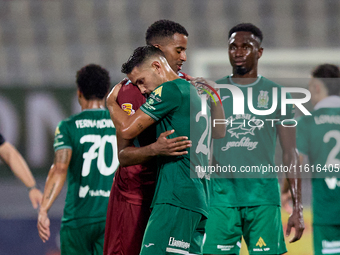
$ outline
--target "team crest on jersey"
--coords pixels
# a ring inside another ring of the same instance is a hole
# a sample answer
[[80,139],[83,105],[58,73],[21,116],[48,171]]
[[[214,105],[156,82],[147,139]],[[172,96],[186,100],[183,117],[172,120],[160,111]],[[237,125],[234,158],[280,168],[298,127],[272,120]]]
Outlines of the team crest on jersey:
[[159,96],[160,98],[162,93],[162,87],[164,86],[162,86],[160,87],[155,90],[154,89],[154,94]]
[[270,92],[266,91],[263,91],[261,90],[258,97],[258,105],[256,105],[260,108],[268,108],[268,104],[269,98],[268,93]]
[[151,97],[148,101],[148,102],[151,106],[154,102],[154,101]]
[[121,106],[124,111],[128,113],[128,115],[132,115],[136,112],[135,111],[132,107],[133,105],[130,103],[123,103],[125,104],[121,104],[123,105]]

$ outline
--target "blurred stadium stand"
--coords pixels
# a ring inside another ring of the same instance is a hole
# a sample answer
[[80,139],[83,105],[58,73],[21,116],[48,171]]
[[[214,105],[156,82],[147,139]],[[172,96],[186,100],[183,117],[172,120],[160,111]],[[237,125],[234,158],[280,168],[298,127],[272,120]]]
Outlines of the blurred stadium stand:
[[[199,49],[208,49],[225,47],[227,31],[234,25],[240,22],[252,22],[260,27],[264,33],[263,47],[272,49],[281,48],[324,48],[339,47],[338,43],[340,39],[340,21],[337,16],[340,11],[340,2],[336,0],[303,0],[299,1],[289,0],[261,0],[257,1],[249,0],[236,1],[228,0],[176,0],[170,1],[150,0],[138,1],[134,0],[90,1],[75,0],[53,1],[0,1],[0,87],[12,84],[22,84],[34,86],[46,86],[46,84],[54,84],[58,86],[69,86],[73,84],[75,71],[84,65],[93,62],[101,64],[109,69],[115,82],[122,77],[120,67],[135,47],[145,44],[144,39],[146,28],[155,21],[162,18],[174,20],[184,25],[189,33],[188,54],[192,54]],[[190,73],[191,62],[190,57],[185,68]]]

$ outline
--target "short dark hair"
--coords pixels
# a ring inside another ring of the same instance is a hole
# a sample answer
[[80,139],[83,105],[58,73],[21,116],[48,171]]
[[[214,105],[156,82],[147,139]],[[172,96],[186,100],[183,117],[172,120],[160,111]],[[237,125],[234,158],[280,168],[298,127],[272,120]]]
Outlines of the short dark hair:
[[166,37],[171,37],[176,33],[178,33],[187,36],[189,35],[186,29],[181,25],[180,24],[173,21],[162,19],[164,20],[159,20],[155,22],[150,26],[148,28],[146,32],[146,37],[145,35],[146,43],[147,45],[151,45],[156,42],[153,41],[157,40],[162,39]]
[[340,93],[340,78],[340,70],[338,66],[331,64],[324,64],[317,66],[312,72],[312,76],[315,78],[320,79],[325,85],[328,91],[328,95],[339,95]]
[[94,64],[90,64],[83,67],[78,71],[77,70],[76,79],[77,87],[87,100],[94,99],[103,99],[109,91],[110,85],[110,79],[109,72],[103,68],[99,65]]
[[228,40],[230,38],[233,33],[242,31],[245,32],[250,32],[261,41],[259,42],[261,43],[263,39],[263,34],[261,30],[257,27],[251,23],[241,23],[237,25],[230,29],[228,36]]
[[136,48],[133,53],[129,58],[127,62],[122,65],[121,72],[125,74],[130,74],[132,71],[134,67],[139,66],[146,61],[149,57],[157,55],[160,56],[165,57],[163,52],[158,48],[151,46],[147,45],[149,46],[144,46]]

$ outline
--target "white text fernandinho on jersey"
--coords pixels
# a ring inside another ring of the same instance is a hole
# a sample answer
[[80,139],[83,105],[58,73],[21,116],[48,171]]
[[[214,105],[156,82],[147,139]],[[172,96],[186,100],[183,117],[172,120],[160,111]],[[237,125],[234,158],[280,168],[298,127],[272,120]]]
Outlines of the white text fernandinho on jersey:
[[83,119],[81,120],[76,120],[75,123],[77,128],[97,128],[99,129],[111,127],[113,128],[114,126],[112,120],[110,119],[93,120],[89,119]]

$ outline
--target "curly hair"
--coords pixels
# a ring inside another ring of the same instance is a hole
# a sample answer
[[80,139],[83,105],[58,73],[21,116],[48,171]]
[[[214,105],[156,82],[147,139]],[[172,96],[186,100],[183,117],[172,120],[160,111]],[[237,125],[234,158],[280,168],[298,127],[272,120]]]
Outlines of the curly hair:
[[147,45],[151,45],[156,42],[155,41],[155,40],[159,40],[164,38],[167,37],[171,37],[176,33],[178,33],[187,36],[189,35],[186,29],[181,25],[180,24],[173,21],[167,20],[159,20],[155,22],[150,26],[149,26],[146,32],[146,37],[145,35],[146,43]]
[[156,55],[164,57],[164,53],[158,48],[151,46],[146,46],[138,47],[138,48],[134,50],[133,54],[129,57],[128,61],[122,65],[121,72],[125,74],[127,74],[131,73],[134,67],[139,66],[143,63],[150,57]]
[[83,67],[77,72],[76,77],[76,83],[78,88],[82,93],[87,100],[94,99],[103,99],[109,91],[110,85],[110,79],[109,72],[103,68],[99,65],[94,64],[90,64]]
[[263,35],[261,30],[257,27],[251,23],[241,23],[237,25],[230,29],[228,36],[228,39],[230,39],[230,38],[233,33],[241,31],[246,32],[251,32],[254,36],[258,38],[260,42],[261,43],[263,39]]
[[328,95],[339,95],[340,93],[340,70],[338,66],[331,64],[324,64],[317,66],[312,72],[312,76],[322,81],[325,85],[328,91]]

